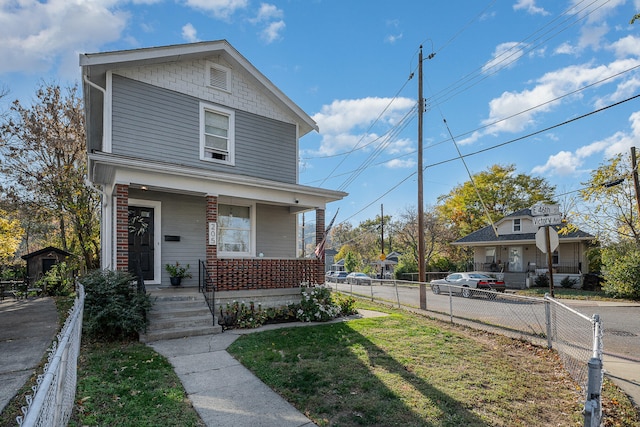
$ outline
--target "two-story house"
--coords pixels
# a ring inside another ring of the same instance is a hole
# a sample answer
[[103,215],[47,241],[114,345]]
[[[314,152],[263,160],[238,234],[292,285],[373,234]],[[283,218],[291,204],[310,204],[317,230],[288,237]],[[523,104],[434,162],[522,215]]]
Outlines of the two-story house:
[[[531,210],[527,208],[508,215],[495,223],[495,229],[490,225],[474,232],[452,243],[453,245],[471,248],[473,252],[473,270],[504,274],[504,279],[508,287],[519,288],[530,286],[537,275],[544,274],[548,271],[548,256],[539,249],[536,244],[536,233],[540,228],[535,225]],[[554,284],[558,284],[562,278],[567,277],[579,279],[583,274],[589,273],[589,267],[587,253],[590,243],[594,240],[594,236],[583,231],[576,230],[571,232],[558,234],[558,248],[551,253],[552,265],[552,272],[557,273],[554,277]],[[562,226],[553,226],[554,230],[559,230]]]
[[218,291],[249,291],[272,292],[299,287],[302,282],[323,284],[324,264],[320,259],[297,259],[298,213],[315,211],[317,241],[323,237],[326,203],[342,199],[347,193],[299,184],[299,139],[318,128],[315,122],[225,40],[198,43],[80,55],[85,107],[88,157],[88,181],[102,193],[101,267],[141,272],[147,284],[169,285],[169,277],[163,266],[177,262],[190,266],[193,277],[183,282],[184,286],[197,286],[204,268]]

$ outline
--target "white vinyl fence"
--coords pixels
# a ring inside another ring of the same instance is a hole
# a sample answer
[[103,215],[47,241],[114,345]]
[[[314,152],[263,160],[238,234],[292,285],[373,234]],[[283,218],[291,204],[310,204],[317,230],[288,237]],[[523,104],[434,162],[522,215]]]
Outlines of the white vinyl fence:
[[85,292],[82,284],[77,284],[77,294],[75,302],[69,314],[61,331],[49,350],[48,362],[45,364],[44,373],[38,376],[37,385],[33,387],[34,395],[27,396],[27,406],[22,407],[23,416],[16,417],[19,426],[42,426],[51,427],[66,426],[73,410],[75,398],[77,375],[77,361],[80,349]]

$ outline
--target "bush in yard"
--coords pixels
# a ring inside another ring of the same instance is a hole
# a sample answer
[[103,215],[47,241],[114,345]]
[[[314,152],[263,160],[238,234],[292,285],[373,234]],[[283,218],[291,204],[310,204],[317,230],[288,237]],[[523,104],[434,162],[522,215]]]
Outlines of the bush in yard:
[[357,313],[357,311],[355,307],[356,303],[355,298],[348,296],[340,294],[332,294],[334,302],[340,309],[340,314],[345,316]]
[[578,279],[572,278],[568,277],[570,276],[566,276],[561,280],[560,285],[563,288],[571,288],[578,283]]
[[84,330],[89,336],[98,340],[111,341],[137,339],[140,331],[146,330],[147,321],[146,314],[151,307],[151,303],[149,295],[137,291],[136,284],[133,276],[123,271],[97,270],[89,273],[80,279],[85,288]]
[[549,285],[549,278],[547,275],[543,274],[544,275],[537,275],[535,279],[534,278],[534,283],[536,287],[548,287]]
[[337,317],[340,313],[340,308],[333,302],[330,288],[322,286],[314,286],[302,290],[302,296],[300,305],[296,316],[299,320],[304,322],[319,321],[327,321]]
[[604,275],[604,282],[602,286],[602,290],[609,295],[618,298],[626,298],[634,300],[640,300],[640,246],[635,241],[626,241],[603,248],[601,253],[602,259],[602,267]]

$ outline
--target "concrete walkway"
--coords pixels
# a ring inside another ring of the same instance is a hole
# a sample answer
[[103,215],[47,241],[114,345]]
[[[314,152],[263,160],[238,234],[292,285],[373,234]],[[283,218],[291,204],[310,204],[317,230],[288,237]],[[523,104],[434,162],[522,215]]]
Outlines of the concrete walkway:
[[[41,297],[43,298],[14,300],[5,298],[0,304],[0,411],[2,411],[34,372],[51,344],[58,330],[58,316],[55,303],[50,297]],[[26,401],[21,403],[26,405]]]
[[[169,360],[180,379],[193,405],[203,421],[208,426],[294,427],[308,427],[316,425],[270,388],[225,351],[242,334],[286,327],[309,326],[319,323],[313,323],[289,323],[277,325],[268,325],[252,330],[242,329],[225,331],[221,334],[151,342],[147,344]],[[363,310],[358,315],[331,321],[338,322],[356,318],[386,316],[387,314]]]

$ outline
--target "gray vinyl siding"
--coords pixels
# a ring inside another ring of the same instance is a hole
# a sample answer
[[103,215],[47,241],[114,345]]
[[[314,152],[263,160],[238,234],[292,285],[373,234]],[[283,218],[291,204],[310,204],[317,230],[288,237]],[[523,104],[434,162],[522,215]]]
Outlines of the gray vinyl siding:
[[235,166],[199,160],[199,102],[197,98],[119,76],[113,75],[112,153],[121,155],[249,176],[289,183],[296,183],[297,158],[296,125],[279,121],[235,109]]
[[[183,285],[197,285],[198,262],[206,258],[206,201],[204,197],[187,196],[178,194],[149,191],[132,190],[128,196],[133,199],[143,199],[161,202],[161,234],[160,238],[161,250],[161,260],[162,266],[161,271],[163,284],[169,284],[169,277],[164,267],[167,264],[172,264],[178,261],[182,265],[189,264],[192,278],[183,280]],[[180,241],[165,241],[164,235],[180,236]]]
[[256,255],[263,253],[265,258],[296,258],[296,215],[289,213],[288,207],[277,206],[258,204],[256,207]]

